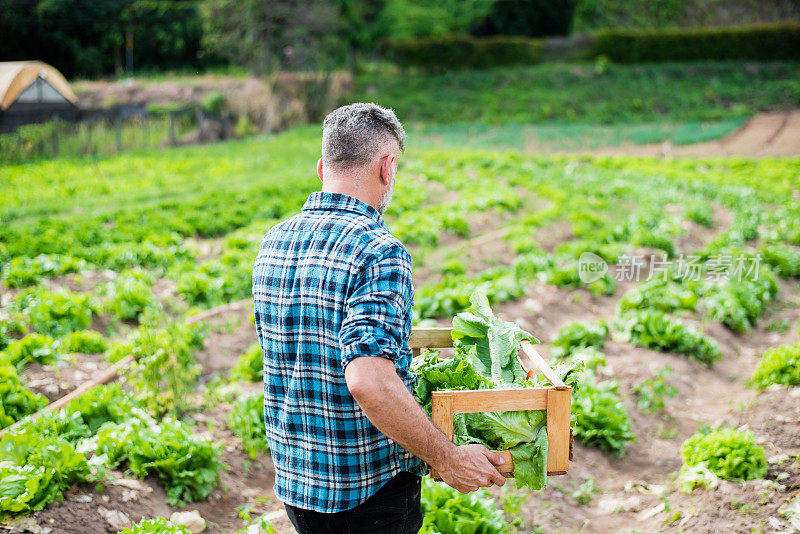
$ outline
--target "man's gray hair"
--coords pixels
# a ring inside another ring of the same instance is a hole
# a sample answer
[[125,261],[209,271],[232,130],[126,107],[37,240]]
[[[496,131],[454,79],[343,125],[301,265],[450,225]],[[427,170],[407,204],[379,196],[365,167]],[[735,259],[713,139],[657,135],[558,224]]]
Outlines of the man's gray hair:
[[381,107],[373,103],[355,103],[338,108],[328,114],[323,123],[322,150],[322,157],[324,165],[344,169],[368,165],[377,157],[379,152],[388,142],[395,140],[398,144],[400,151],[404,151],[405,132],[403,127],[392,110]]

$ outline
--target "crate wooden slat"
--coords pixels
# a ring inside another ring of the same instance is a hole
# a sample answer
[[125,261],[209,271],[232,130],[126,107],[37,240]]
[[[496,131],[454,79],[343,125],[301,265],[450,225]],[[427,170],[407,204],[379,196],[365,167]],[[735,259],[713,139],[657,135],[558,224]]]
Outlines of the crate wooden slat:
[[[494,411],[513,411],[546,410],[546,426],[548,445],[547,468],[548,476],[565,474],[572,459],[572,433],[570,425],[571,391],[529,342],[523,341],[520,346],[519,360],[529,379],[540,373],[551,383],[553,387],[511,388],[484,390],[433,391],[432,412],[432,421],[452,441],[454,437],[453,415],[460,413],[474,413]],[[431,329],[413,328],[409,343],[416,356],[422,349],[453,347],[450,328],[435,328]],[[513,477],[513,462],[509,451],[496,451],[506,461],[497,469],[506,477]],[[431,475],[438,480],[438,474],[431,468]]]

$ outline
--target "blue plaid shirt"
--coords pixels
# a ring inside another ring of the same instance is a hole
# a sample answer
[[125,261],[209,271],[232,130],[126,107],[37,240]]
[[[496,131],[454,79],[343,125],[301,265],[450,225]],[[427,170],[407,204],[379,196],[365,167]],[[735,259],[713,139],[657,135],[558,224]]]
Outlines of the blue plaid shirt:
[[264,355],[264,377],[266,434],[276,472],[274,490],[277,497],[291,506],[323,512],[346,511],[363,502],[402,469],[422,475],[424,464],[373,426],[351,395],[344,379],[344,368],[353,358],[378,355],[394,362],[398,374],[410,391],[415,380],[409,370],[412,353],[408,345],[413,298],[411,259],[405,247],[387,229],[378,211],[357,199],[343,194],[316,192],[310,195],[301,213],[269,229],[261,243],[253,272],[253,290],[256,328]]

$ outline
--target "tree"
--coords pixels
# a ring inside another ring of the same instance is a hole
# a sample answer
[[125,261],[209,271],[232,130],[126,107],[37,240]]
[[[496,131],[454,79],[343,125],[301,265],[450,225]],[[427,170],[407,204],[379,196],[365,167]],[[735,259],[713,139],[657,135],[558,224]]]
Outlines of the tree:
[[0,0],[0,32],[6,41],[0,51],[0,60],[40,59],[55,66],[67,76],[93,76],[115,72],[121,73],[124,65],[124,47],[127,33],[133,35],[135,64],[139,67],[162,69],[166,67],[197,66],[201,61],[198,57],[202,29],[197,0],[90,0]]
[[387,2],[386,0],[335,0],[342,19],[340,35],[347,49],[348,66],[352,72],[357,71],[357,61],[358,55],[374,50],[377,40],[385,34],[388,28],[387,21],[383,15]]
[[487,16],[496,0],[388,0],[384,13],[384,24],[388,35],[394,38],[402,39],[407,38],[439,36],[452,33],[464,33],[475,21],[480,20]]
[[469,32],[476,36],[497,35],[516,35],[536,37],[558,35],[568,35],[571,29],[573,16],[578,0],[496,0],[486,17],[472,25]]
[[344,47],[337,37],[342,25],[341,14],[336,4],[329,0],[203,0],[202,13],[205,31],[204,43],[212,51],[257,73],[265,73],[284,68],[300,70],[326,70],[337,60],[341,61]]

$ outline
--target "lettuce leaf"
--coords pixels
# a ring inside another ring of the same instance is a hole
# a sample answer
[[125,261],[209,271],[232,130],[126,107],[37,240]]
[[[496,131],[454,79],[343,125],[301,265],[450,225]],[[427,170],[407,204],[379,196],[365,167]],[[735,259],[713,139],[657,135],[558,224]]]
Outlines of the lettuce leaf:
[[414,359],[411,365],[411,371],[417,376],[414,393],[417,400],[429,414],[431,413],[432,391],[443,390],[485,389],[494,387],[490,381],[477,373],[468,359],[461,353],[457,353],[451,358],[440,359],[438,352],[429,350]]
[[539,340],[531,334],[521,329],[517,324],[501,320],[493,314],[486,296],[483,292],[477,291],[470,297],[471,306],[464,312],[454,316],[452,334],[455,347],[466,354],[476,371],[496,384],[511,384],[517,379],[526,377],[518,359],[519,343],[524,339],[538,345]]
[[542,430],[537,435],[534,441],[526,443],[522,443],[510,449],[514,466],[515,483],[517,488],[527,487],[536,490],[546,487],[547,475],[547,461],[548,445],[546,431]]
[[488,412],[466,414],[466,421],[468,428],[490,444],[492,448],[504,450],[509,449],[521,443],[531,442],[535,440],[546,423],[546,413],[543,409],[536,411]]

